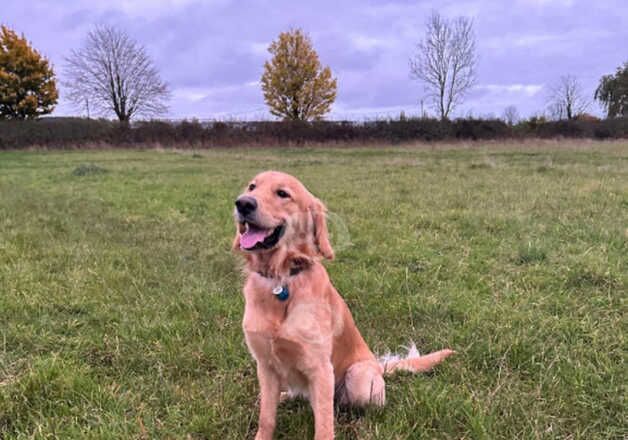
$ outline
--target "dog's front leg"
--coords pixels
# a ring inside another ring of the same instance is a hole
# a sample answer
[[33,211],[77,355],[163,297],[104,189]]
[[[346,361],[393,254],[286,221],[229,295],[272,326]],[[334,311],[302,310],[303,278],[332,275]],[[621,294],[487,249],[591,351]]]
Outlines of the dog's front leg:
[[279,403],[280,391],[280,381],[279,377],[275,371],[267,365],[265,365],[261,362],[257,363],[257,372],[260,389],[260,409],[258,429],[255,440],[271,440],[272,438],[276,423],[276,417],[277,407]]
[[334,375],[333,368],[330,362],[326,362],[315,369],[309,377],[309,390],[310,400],[315,419],[315,440],[330,440],[334,438],[334,421],[333,408],[334,386]]

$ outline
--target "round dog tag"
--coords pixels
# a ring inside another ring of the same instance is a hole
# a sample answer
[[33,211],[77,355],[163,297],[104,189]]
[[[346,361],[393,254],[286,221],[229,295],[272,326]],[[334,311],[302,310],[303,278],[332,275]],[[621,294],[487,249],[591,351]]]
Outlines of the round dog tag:
[[289,296],[289,292],[287,286],[276,286],[272,291],[273,294],[281,301],[285,301]]

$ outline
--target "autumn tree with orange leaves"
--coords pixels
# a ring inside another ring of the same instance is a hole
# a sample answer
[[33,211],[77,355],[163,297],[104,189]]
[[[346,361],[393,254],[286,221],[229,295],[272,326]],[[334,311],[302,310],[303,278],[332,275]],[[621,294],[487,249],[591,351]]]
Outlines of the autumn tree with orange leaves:
[[54,73],[47,59],[43,57],[31,47],[26,39],[17,35],[14,31],[5,26],[0,26],[0,119],[21,119],[34,118],[52,112],[58,100],[58,93]]
[[297,29],[286,32],[282,32],[277,39],[270,45],[269,50],[273,58],[265,63],[261,82],[264,98],[272,114],[285,120],[320,120],[330,109],[336,97],[337,81],[332,75],[330,68],[322,66],[309,38],[302,30]]

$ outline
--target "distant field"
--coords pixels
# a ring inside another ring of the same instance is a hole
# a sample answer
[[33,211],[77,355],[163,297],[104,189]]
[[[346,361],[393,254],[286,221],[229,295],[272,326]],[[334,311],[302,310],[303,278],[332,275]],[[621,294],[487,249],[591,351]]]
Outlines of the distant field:
[[[281,169],[297,176],[330,207],[337,259],[327,265],[333,282],[347,301],[367,342],[376,352],[396,351],[413,339],[422,352],[449,346],[460,352],[432,374],[415,376],[401,374],[388,380],[385,409],[341,410],[335,419],[338,439],[625,439],[628,434],[626,417],[628,250],[628,143],[560,143],[423,147],[419,148],[243,149],[184,152],[160,151],[0,152],[0,438],[207,439],[249,439],[256,430],[257,388],[254,365],[245,347],[240,326],[243,304],[237,259],[229,251],[234,229],[231,216],[233,201],[247,179],[262,169]],[[305,439],[313,436],[313,421],[308,403],[293,400],[280,406],[276,439]]]

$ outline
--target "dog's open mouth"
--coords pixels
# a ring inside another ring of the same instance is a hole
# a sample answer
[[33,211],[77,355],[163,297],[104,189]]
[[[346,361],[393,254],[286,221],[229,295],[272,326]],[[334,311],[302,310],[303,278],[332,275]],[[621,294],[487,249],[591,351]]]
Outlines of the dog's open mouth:
[[264,228],[249,222],[244,222],[245,230],[240,237],[240,245],[241,249],[249,251],[265,249],[269,249],[275,246],[285,231],[285,227],[283,224],[273,228]]

